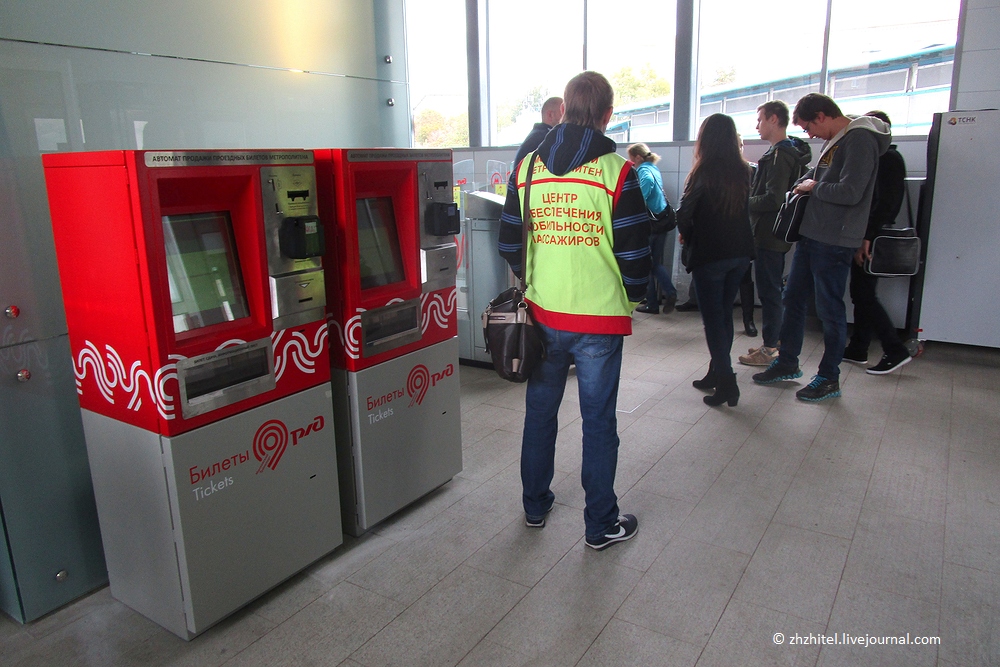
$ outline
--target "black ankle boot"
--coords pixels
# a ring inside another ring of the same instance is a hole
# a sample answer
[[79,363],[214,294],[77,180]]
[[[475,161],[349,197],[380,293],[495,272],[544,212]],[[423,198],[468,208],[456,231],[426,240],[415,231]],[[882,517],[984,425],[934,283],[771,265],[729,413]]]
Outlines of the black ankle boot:
[[710,362],[709,368],[703,379],[692,381],[692,386],[697,389],[714,389],[717,383],[716,376],[712,363]]
[[751,314],[748,318],[745,314],[744,319],[745,334],[749,337],[755,337],[758,335],[758,331],[756,327]]
[[715,393],[710,396],[705,396],[703,399],[706,404],[710,406],[718,406],[725,402],[731,407],[735,407],[738,402],[740,394],[736,379],[735,373],[727,373],[719,376]]

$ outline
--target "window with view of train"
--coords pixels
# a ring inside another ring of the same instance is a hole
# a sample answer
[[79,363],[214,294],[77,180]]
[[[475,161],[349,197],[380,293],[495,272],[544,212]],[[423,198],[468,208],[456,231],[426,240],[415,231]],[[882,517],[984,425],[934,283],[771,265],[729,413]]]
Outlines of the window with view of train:
[[[742,0],[699,0],[697,117],[694,130],[707,115],[719,112],[732,115],[743,137],[756,138],[756,108],[763,102],[778,98],[792,107],[807,92],[823,92],[832,96],[846,113],[858,114],[878,108],[892,116],[894,134],[927,134],[933,114],[948,108],[961,0],[885,0],[874,5],[866,0],[833,0],[799,3],[793,7],[752,8]],[[550,96],[561,95],[567,80],[586,68],[604,73],[616,89],[615,110],[607,135],[619,142],[672,140],[677,0],[507,0],[481,3],[485,11],[486,94],[489,121],[482,136],[485,146],[518,145],[540,118],[541,104]],[[407,0],[407,35],[415,146],[465,146],[469,145],[465,20],[466,3],[461,0]]]
[[[715,111],[732,115],[744,137],[755,137],[756,106],[769,99],[781,99],[792,107],[807,92],[822,92],[834,98],[845,113],[861,114],[874,109],[884,110],[893,118],[893,134],[926,134],[934,113],[948,109],[960,0],[887,0],[874,6],[865,0],[832,0],[830,7],[829,45],[824,57],[823,43],[827,24],[827,2],[798,3],[792,12],[745,12],[742,0],[701,0],[699,43],[699,122]],[[728,18],[739,12],[741,21]]]

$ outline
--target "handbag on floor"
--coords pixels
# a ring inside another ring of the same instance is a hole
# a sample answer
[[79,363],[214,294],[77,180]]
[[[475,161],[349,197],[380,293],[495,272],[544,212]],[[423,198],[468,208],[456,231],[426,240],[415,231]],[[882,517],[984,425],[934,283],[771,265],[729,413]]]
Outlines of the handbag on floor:
[[790,190],[785,197],[785,201],[780,208],[772,230],[775,237],[789,243],[797,242],[800,238],[799,229],[810,196],[805,193],[793,194]]
[[537,151],[531,155],[525,186],[522,225],[522,272],[518,286],[508,288],[491,301],[482,316],[485,344],[495,369],[501,378],[518,383],[525,382],[545,355],[544,345],[531,317],[528,305],[524,298],[526,283],[528,230],[531,224],[529,204],[530,186]]

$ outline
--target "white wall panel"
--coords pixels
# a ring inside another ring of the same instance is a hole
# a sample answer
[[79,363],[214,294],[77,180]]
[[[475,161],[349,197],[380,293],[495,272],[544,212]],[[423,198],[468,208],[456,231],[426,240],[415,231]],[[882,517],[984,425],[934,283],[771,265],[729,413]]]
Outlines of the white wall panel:
[[354,0],[115,0],[68,2],[64,0],[4,0],[0,5],[0,37],[55,44],[332,73],[376,78],[374,2]]

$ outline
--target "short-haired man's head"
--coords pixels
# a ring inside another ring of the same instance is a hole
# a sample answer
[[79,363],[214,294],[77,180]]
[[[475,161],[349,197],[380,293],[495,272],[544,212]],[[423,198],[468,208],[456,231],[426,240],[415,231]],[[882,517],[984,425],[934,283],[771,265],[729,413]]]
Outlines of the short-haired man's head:
[[546,99],[541,108],[541,114],[542,120],[545,124],[552,125],[558,124],[561,117],[561,108],[563,101],[562,97],[555,96]]
[[563,122],[584,126],[599,131],[604,132],[604,116],[613,105],[614,93],[612,86],[604,76],[594,71],[585,71],[575,76],[567,83],[564,94],[564,106]]
[[630,145],[627,150],[630,158],[640,159],[645,162],[653,162],[654,164],[660,160],[660,156],[650,151],[649,147],[644,143],[641,142]]
[[763,111],[765,118],[777,117],[779,127],[787,128],[789,122],[790,116],[788,107],[786,103],[780,100],[772,100],[762,104],[757,107],[757,111]]
[[832,98],[819,93],[809,93],[801,98],[797,103],[793,113],[792,122],[798,125],[802,122],[810,122],[816,119],[819,113],[823,113],[827,118],[838,118],[843,116],[842,111]]
[[873,117],[883,121],[886,125],[891,127],[892,124],[890,119],[886,112],[879,110],[873,110],[866,113],[865,116]]

